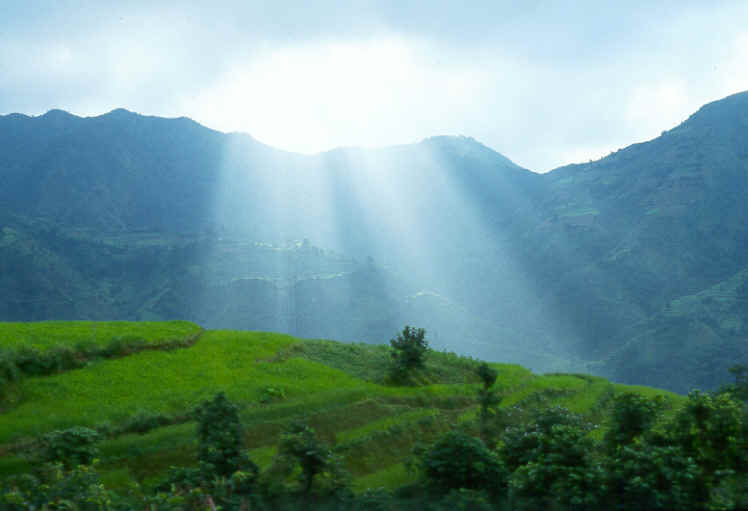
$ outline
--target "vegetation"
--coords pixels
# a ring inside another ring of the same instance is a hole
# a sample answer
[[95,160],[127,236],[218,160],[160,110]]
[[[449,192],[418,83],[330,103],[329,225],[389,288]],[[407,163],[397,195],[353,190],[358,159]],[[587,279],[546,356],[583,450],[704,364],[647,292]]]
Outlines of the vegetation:
[[[167,351],[152,350],[91,364],[76,371],[22,378],[15,384],[24,398],[2,414],[6,430],[0,449],[0,510],[67,506],[71,509],[314,509],[489,509],[502,508],[611,509],[735,507],[746,504],[746,412],[729,387],[721,394],[693,393],[686,398],[653,389],[618,386],[596,377],[564,374],[537,376],[517,366],[487,363],[433,350],[407,386],[390,381],[389,346],[347,345],[326,341],[308,341],[275,334],[239,332],[205,332],[194,344]],[[164,423],[154,419],[155,414],[166,414],[172,419]],[[96,390],[86,398],[85,385]],[[147,424],[137,432],[132,423]],[[736,372],[736,385],[740,385],[742,373]]]
[[402,382],[406,380],[412,371],[422,368],[425,362],[425,357],[429,349],[428,342],[425,338],[425,330],[422,328],[415,328],[406,325],[401,333],[394,338],[390,340],[390,344],[393,349],[392,356],[391,376],[392,380]]

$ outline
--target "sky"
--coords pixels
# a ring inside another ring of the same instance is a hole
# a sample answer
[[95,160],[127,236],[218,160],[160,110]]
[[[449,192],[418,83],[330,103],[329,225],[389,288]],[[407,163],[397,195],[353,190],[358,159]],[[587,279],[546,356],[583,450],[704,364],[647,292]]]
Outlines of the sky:
[[704,104],[748,89],[748,2],[740,1],[500,1],[393,0],[389,1],[272,1],[236,0],[201,2],[184,0],[74,1],[3,0],[0,18],[0,114],[18,112],[36,116],[56,107],[86,117],[122,108],[148,115],[191,118],[208,127],[226,132],[242,131],[269,145],[294,152],[315,153],[342,146],[378,146],[413,143],[434,135],[466,135],[474,138],[530,170],[545,172],[563,164],[593,160],[633,143],[648,140],[677,125]]

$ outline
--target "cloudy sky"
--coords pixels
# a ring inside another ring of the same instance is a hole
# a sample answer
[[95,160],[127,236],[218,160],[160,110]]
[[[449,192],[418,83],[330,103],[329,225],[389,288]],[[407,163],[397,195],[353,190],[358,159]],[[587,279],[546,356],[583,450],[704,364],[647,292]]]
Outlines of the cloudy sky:
[[713,1],[471,1],[239,0],[202,2],[156,0],[132,1],[3,0],[0,22],[0,114],[19,112],[37,116],[55,107],[89,117],[121,107],[148,115],[186,116],[220,131],[243,131],[272,146],[308,154],[340,146],[375,146],[414,142],[436,134],[470,135],[531,170],[545,171],[565,163],[593,159],[630,144],[651,138],[681,122],[705,103],[748,88],[748,1]]

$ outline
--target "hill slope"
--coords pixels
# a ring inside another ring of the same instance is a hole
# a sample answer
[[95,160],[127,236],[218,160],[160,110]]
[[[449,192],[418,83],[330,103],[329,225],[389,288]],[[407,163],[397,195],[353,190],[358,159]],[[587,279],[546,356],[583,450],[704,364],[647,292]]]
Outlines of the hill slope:
[[[457,423],[472,429],[477,415],[478,361],[447,353],[431,352],[425,370],[418,375],[420,386],[394,386],[385,382],[389,358],[387,347],[300,339],[278,334],[251,332],[207,331],[192,345],[170,350],[148,350],[113,359],[92,359],[86,367],[45,376],[28,377],[15,383],[14,400],[5,400],[0,437],[0,476],[29,469],[21,450],[39,435],[57,429],[80,425],[96,428],[108,437],[101,445],[105,481],[116,486],[133,477],[148,484],[162,479],[170,465],[195,465],[194,425],[191,409],[220,390],[238,405],[245,430],[245,443],[259,466],[269,465],[281,431],[295,419],[305,418],[324,439],[336,445],[355,479],[353,487],[400,486],[413,478],[403,467],[414,443],[438,437]],[[562,374],[539,376],[512,364],[492,364],[499,372],[498,382],[503,408],[530,413],[554,404],[563,405],[595,422],[602,422],[616,393],[633,390],[595,377]],[[161,324],[119,323],[115,327],[95,324],[40,323],[26,326],[24,332],[57,332],[58,342],[66,343],[64,332],[98,331],[100,344],[129,330],[155,339],[170,329]],[[0,347],[19,347],[33,341],[14,324],[0,324]],[[647,396],[662,395],[670,411],[684,399],[663,390],[633,389]],[[188,335],[190,325],[180,325]]]

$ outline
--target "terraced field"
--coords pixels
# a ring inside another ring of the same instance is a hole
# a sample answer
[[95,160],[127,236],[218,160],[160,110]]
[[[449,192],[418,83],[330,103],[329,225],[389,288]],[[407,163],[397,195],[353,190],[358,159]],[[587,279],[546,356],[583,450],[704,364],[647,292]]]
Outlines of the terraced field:
[[[104,481],[115,488],[133,477],[148,486],[163,478],[170,465],[194,466],[196,453],[195,426],[190,414],[196,405],[222,390],[240,409],[246,447],[250,449],[255,462],[262,467],[271,464],[280,434],[291,421],[302,417],[341,454],[354,479],[354,489],[400,486],[412,478],[405,465],[414,445],[432,440],[456,425],[469,429],[476,427],[478,378],[475,371],[480,362],[448,353],[430,352],[425,369],[414,377],[415,385],[398,386],[387,383],[388,347],[301,339],[279,334],[255,332],[206,331],[188,323],[82,323],[0,324],[0,346],[52,348],[57,345],[73,346],[82,341],[106,343],[120,335],[138,335],[154,347],[122,357],[92,360],[81,368],[43,376],[26,377],[15,383],[14,402],[3,402],[0,426],[0,476],[29,470],[23,451],[45,432],[80,425],[96,428],[107,436],[100,446]],[[560,374],[538,376],[517,365],[492,364],[499,372],[498,387],[503,398],[501,405],[527,411],[558,403],[603,425],[608,403],[617,392],[632,390],[592,376]],[[645,388],[640,391],[663,396],[671,410],[683,399],[669,392]],[[175,347],[164,340],[191,337],[196,341]]]
[[104,347],[116,341],[131,340],[139,340],[151,346],[160,346],[197,336],[201,330],[199,326],[188,321],[136,322],[115,321],[107,322],[81,321],[45,321],[43,322],[0,322],[0,348],[15,350],[23,348],[45,351],[55,347],[82,348],[97,346]]

